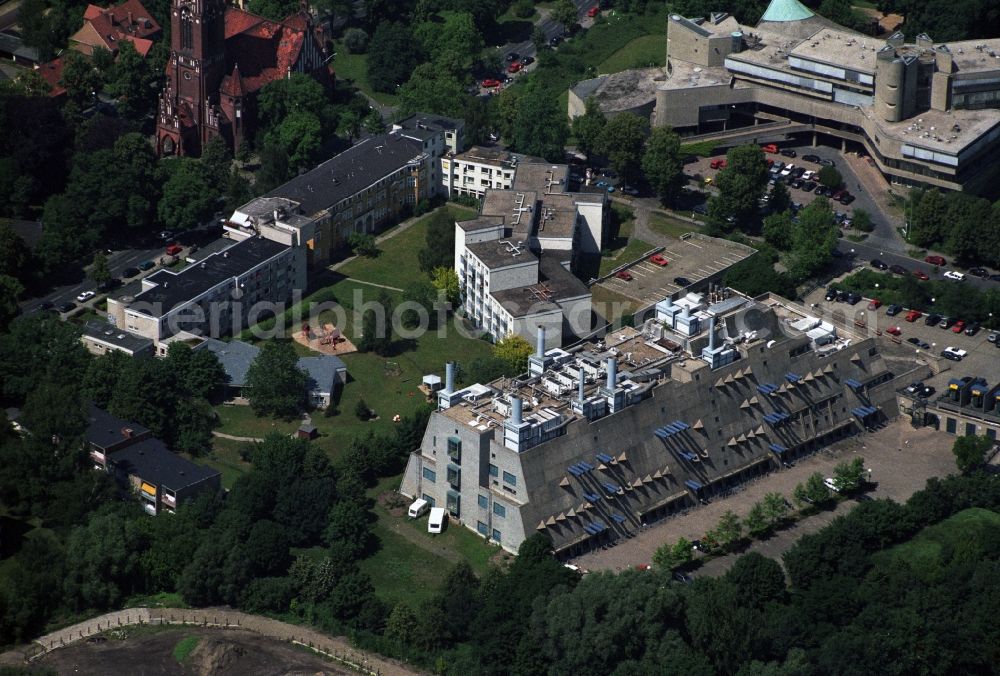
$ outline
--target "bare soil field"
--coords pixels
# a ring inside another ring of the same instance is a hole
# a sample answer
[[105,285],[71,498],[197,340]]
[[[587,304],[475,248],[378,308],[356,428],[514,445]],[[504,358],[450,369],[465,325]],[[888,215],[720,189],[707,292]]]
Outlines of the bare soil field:
[[[37,661],[36,665],[54,670],[60,674],[127,674],[147,676],[188,676],[192,674],[219,676],[271,676],[295,674],[326,675],[346,675],[354,672],[303,647],[267,638],[249,631],[176,626],[138,629],[134,627],[125,628],[126,638],[120,639],[105,635],[81,641],[49,653]],[[189,647],[193,642],[192,638],[198,639],[192,650],[184,650],[184,641]]]

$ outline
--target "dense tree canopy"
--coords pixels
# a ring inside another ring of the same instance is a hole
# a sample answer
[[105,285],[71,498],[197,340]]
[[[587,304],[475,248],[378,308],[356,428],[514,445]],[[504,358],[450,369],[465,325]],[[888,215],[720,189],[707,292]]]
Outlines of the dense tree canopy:
[[261,351],[248,370],[244,392],[255,412],[259,415],[271,415],[290,418],[304,410],[307,400],[307,374],[298,367],[298,358],[292,344],[287,341],[270,340],[263,344]]
[[407,81],[416,67],[423,61],[423,55],[418,41],[408,26],[401,23],[387,21],[379,24],[370,41],[367,69],[369,82],[376,91],[395,93],[396,86]]

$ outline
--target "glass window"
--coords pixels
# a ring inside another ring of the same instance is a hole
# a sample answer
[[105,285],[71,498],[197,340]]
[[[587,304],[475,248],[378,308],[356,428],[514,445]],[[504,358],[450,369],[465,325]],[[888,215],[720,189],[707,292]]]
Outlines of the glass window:
[[498,467],[490,463],[489,468],[489,475],[492,477],[497,477],[499,473]]
[[478,504],[480,508],[487,509],[489,503],[487,495],[478,495]]
[[460,469],[455,466],[449,466],[447,469],[447,480],[449,484],[456,488],[460,486]]
[[479,534],[484,536],[488,536],[489,532],[488,525],[480,521],[477,521],[477,530]]
[[512,474],[508,472],[504,471],[503,474],[503,482],[516,486],[517,484],[516,477]]
[[493,529],[492,534],[492,539],[497,542],[501,542],[501,533],[498,529]]
[[436,472],[424,466],[423,471],[423,478],[428,481],[432,483],[436,481]]
[[461,440],[457,437],[452,436],[448,438],[448,453],[450,458],[456,463],[460,463],[461,457]]
[[497,502],[494,502],[493,507],[493,512],[497,517],[505,518],[506,514],[506,510],[505,506]]

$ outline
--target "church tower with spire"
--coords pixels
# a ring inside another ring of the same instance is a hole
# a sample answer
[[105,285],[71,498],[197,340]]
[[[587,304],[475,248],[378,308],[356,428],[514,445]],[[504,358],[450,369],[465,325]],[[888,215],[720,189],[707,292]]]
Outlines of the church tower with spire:
[[160,154],[199,155],[207,141],[219,134],[219,121],[217,109],[219,86],[225,74],[225,0],[173,0],[171,10],[171,51],[167,66],[167,81],[160,98],[157,138]]
[[282,21],[275,21],[249,13],[222,0],[171,0],[171,50],[166,69],[166,83],[160,96],[157,123],[157,151],[160,155],[199,156],[207,143],[215,137],[222,137],[233,152],[245,141],[253,140],[256,130],[256,96],[267,84],[300,73],[309,74],[325,85],[330,84],[323,31],[314,24],[307,4],[303,1],[298,12]]

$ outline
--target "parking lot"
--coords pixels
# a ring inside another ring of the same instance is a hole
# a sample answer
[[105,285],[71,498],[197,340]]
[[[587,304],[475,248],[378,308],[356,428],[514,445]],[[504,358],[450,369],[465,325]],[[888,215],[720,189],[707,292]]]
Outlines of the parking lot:
[[[852,215],[855,209],[864,208],[876,221],[879,216],[859,181],[855,180],[852,173],[838,153],[828,148],[794,147],[782,143],[782,149],[793,149],[797,157],[790,157],[772,153],[765,153],[765,157],[776,164],[780,162],[816,174],[824,167],[820,162],[804,160],[804,156],[814,156],[832,162],[844,178],[844,186],[856,199],[847,206],[831,199],[834,210]],[[702,176],[701,185],[706,185],[705,181],[710,179],[710,187],[721,169],[711,167],[726,158],[724,153],[707,158],[700,158],[696,161],[685,166],[685,173],[692,177]],[[793,187],[789,182],[795,176],[787,175],[781,176],[779,172],[771,173],[771,177],[778,177],[786,184],[793,202],[806,206],[819,197],[815,192]],[[814,175],[810,179],[814,190],[819,185],[818,176]]]
[[[819,316],[836,322],[840,320],[852,323],[868,334],[878,337],[882,353],[886,358],[911,363],[927,363],[936,374],[923,381],[940,393],[951,378],[967,375],[984,376],[992,383],[1000,376],[1000,370],[996,365],[1000,349],[988,339],[992,331],[981,328],[974,336],[940,327],[938,323],[926,325],[927,313],[923,314],[913,322],[907,322],[905,309],[895,316],[886,316],[887,306],[883,305],[875,310],[868,310],[870,298],[865,298],[855,305],[825,300],[825,289],[819,288],[807,295],[804,302]],[[948,346],[967,351],[961,362],[951,361],[941,358],[941,352]],[[893,327],[898,328],[901,334],[895,337],[887,331]],[[916,339],[930,348],[914,344],[909,339]]]
[[613,276],[599,283],[610,290],[640,302],[640,306],[647,306],[679,291],[687,286],[716,274],[751,255],[745,246],[723,240],[694,235],[682,240],[675,240],[658,254],[667,263],[659,265],[647,257],[625,268],[621,277]]
[[[699,539],[715,526],[724,512],[731,510],[742,518],[766,493],[775,491],[789,497],[795,487],[815,472],[831,477],[835,465],[858,456],[863,457],[875,487],[868,494],[876,498],[889,498],[902,502],[926,484],[927,478],[946,475],[955,471],[955,462],[951,450],[954,436],[928,428],[913,429],[906,417],[901,417],[881,430],[846,439],[821,452],[797,462],[793,467],[773,473],[745,486],[742,491],[728,498],[713,500],[710,504],[691,509],[688,513],[669,518],[610,548],[597,550],[577,558],[572,562],[588,570],[620,570],[651,562],[653,554],[661,544],[676,542],[677,538]],[[834,517],[830,512],[823,512],[798,522],[795,528],[751,547],[765,546],[767,555],[777,557],[802,535],[817,531]],[[710,562],[704,572],[722,573],[731,563],[720,559],[721,563]],[[839,509],[850,509],[853,501],[849,501]]]

